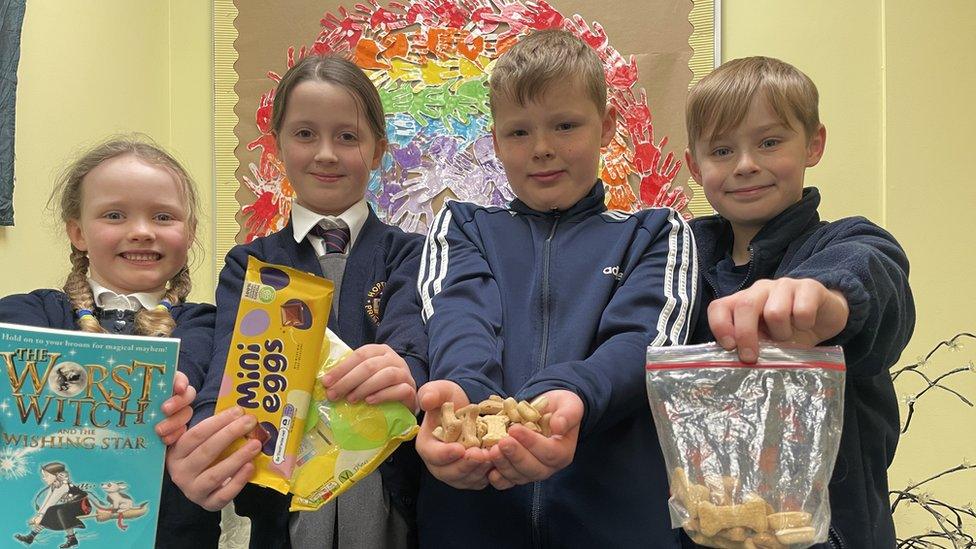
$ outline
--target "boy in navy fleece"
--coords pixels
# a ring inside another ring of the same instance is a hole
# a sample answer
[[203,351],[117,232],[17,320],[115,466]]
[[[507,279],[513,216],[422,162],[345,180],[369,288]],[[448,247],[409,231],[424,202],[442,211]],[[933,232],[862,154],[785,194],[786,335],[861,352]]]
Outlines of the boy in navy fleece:
[[690,94],[686,113],[689,145],[685,158],[692,174],[719,215],[692,220],[704,279],[702,300],[709,313],[699,317],[692,342],[717,341],[728,350],[736,348],[743,362],[756,361],[759,337],[807,345],[843,345],[847,367],[841,446],[829,488],[831,508],[830,547],[886,548],[895,546],[894,528],[888,502],[887,469],[893,457],[899,432],[897,403],[888,368],[895,363],[910,337],[915,323],[914,304],[908,282],[908,260],[893,236],[861,216],[830,222],[821,221],[816,210],[821,199],[816,188],[803,188],[804,171],[820,162],[827,135],[818,115],[818,92],[812,81],[794,67],[779,60],[757,57],[729,61],[698,83]]
[[[605,71],[595,52],[569,32],[552,30],[529,35],[499,59],[489,79],[495,148],[517,197],[507,209],[450,201],[433,222],[422,259],[419,287],[429,341],[430,379],[418,394],[426,415],[416,445],[429,470],[422,478],[418,504],[418,530],[422,547],[537,547],[680,546],[679,536],[669,525],[667,478],[643,386],[646,345],[683,343],[689,333],[697,296],[695,250],[688,227],[676,211],[661,208],[629,214],[606,211],[603,184],[597,177],[601,146],[608,145],[615,131],[615,112],[606,103]],[[544,394],[550,402],[552,436],[548,438],[517,425],[491,450],[440,442],[432,434],[438,407],[451,400],[457,408],[493,395],[529,400]]]

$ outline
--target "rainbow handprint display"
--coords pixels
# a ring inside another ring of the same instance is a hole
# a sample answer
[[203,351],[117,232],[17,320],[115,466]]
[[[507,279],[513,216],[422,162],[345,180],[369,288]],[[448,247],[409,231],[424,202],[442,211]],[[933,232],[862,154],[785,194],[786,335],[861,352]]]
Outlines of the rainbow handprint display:
[[[687,42],[689,2],[652,2],[647,9],[659,4],[674,4],[684,11],[685,29],[675,30],[686,48],[658,59],[649,44],[646,50],[634,50],[634,28],[627,31],[630,54],[614,48],[615,35],[590,13],[580,15],[590,6],[576,2],[535,0],[410,0],[386,3],[370,0],[360,3],[334,4],[317,19],[316,34],[291,40],[271,54],[264,52],[264,59],[279,57],[275,64],[264,64],[262,92],[256,94],[257,78],[249,77],[250,94],[244,93],[236,106],[239,167],[237,171],[240,231],[237,241],[250,241],[287,225],[293,192],[280,161],[270,125],[274,88],[282,73],[304,56],[336,53],[349,56],[367,73],[380,92],[385,111],[389,146],[380,169],[374,172],[367,194],[379,217],[408,231],[424,232],[444,197],[503,207],[514,197],[492,145],[487,80],[496,59],[526,34],[538,29],[563,28],[579,36],[597,52],[605,67],[609,103],[618,111],[615,139],[603,151],[600,176],[606,187],[608,208],[628,212],[647,207],[665,205],[685,210],[690,196],[681,176],[683,135],[671,137],[680,128],[672,122],[663,132],[657,125],[660,107],[652,105],[644,83],[678,79],[670,95],[681,101],[693,74],[686,63],[692,52]],[[608,20],[625,20],[627,15],[607,10]],[[663,75],[647,74],[648,68],[667,67]],[[665,114],[674,119],[672,110],[683,105],[674,100]],[[279,7],[289,11],[290,2]],[[645,3],[630,3],[643,8]]]

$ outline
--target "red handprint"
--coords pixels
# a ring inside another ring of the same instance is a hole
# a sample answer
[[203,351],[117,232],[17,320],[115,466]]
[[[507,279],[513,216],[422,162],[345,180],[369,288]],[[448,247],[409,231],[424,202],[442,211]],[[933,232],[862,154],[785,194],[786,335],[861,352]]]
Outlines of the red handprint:
[[636,84],[638,76],[636,61],[632,54],[627,61],[618,53],[614,52],[608,60],[609,65],[607,75],[607,82],[609,86],[620,89],[628,89]]
[[381,29],[387,31],[402,29],[408,25],[406,19],[405,6],[398,2],[391,2],[388,8],[381,7],[378,0],[370,0],[370,5],[360,4],[356,4],[356,9],[368,19],[370,28],[374,30]]
[[618,94],[611,95],[611,103],[616,109],[619,115],[623,117],[627,129],[633,139],[641,133],[642,129],[651,124],[652,116],[647,104],[647,98],[645,88],[640,88],[639,96],[635,97],[632,87]]
[[275,221],[278,216],[278,207],[275,203],[273,193],[269,191],[260,194],[255,202],[248,206],[242,207],[242,212],[245,216],[244,225],[246,233],[245,236],[245,243],[248,243],[259,237],[266,235],[273,229]]
[[327,13],[320,21],[323,27],[329,30],[329,34],[334,34],[345,42],[350,50],[355,48],[362,35],[366,19],[360,15],[350,15],[343,6],[338,8],[342,18],[340,19],[331,13]]
[[539,0],[536,2],[527,2],[526,9],[523,13],[524,23],[527,27],[537,30],[553,28],[559,28],[562,24],[564,17],[544,0]]
[[575,34],[599,53],[608,45],[608,38],[602,26],[598,23],[594,22],[591,30],[589,26],[583,18],[578,14],[574,14],[571,19],[567,19],[563,22],[563,26]]

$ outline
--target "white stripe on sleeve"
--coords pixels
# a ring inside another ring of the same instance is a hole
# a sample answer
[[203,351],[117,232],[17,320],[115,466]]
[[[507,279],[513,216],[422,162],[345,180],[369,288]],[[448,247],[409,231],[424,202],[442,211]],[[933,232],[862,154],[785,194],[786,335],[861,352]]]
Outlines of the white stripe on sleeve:
[[668,252],[667,263],[665,268],[663,285],[665,301],[657,323],[657,335],[651,343],[652,346],[662,346],[668,338],[668,322],[677,302],[673,292],[673,287],[677,257],[677,238],[680,231],[680,222],[676,219],[677,213],[673,210],[668,210],[668,220],[671,226],[668,237]]
[[[683,338],[681,332],[685,329],[690,306],[695,295],[697,287],[697,263],[693,235],[688,225],[683,219],[679,219],[682,229],[682,255],[678,286],[679,297],[681,301],[679,313],[671,330],[670,337],[672,344],[683,344],[687,338],[687,332]],[[688,292],[688,272],[690,266],[692,273],[691,288],[691,297]]]
[[435,219],[426,238],[420,271],[418,278],[418,288],[422,301],[422,319],[426,323],[433,314],[432,298],[441,290],[441,286],[447,270],[448,246],[446,239],[446,234],[451,222],[452,216],[450,209],[445,206]]

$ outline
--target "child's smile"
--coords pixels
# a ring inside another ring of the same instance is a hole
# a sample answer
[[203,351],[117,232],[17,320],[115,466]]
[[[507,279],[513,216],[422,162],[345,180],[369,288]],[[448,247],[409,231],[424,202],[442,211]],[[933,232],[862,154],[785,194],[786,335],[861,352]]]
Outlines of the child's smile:
[[315,212],[324,215],[338,215],[363,198],[371,171],[377,168],[385,148],[385,140],[376,141],[364,113],[364,109],[348,90],[336,84],[314,80],[298,83],[290,93],[281,128],[277,140],[288,179],[294,189],[298,203]]
[[162,258],[161,254],[153,252],[140,252],[125,252],[121,254],[124,259],[137,263],[145,263],[157,261]]
[[146,162],[132,155],[123,155],[106,161],[90,171],[83,181],[80,219],[69,221],[67,229],[72,243],[76,248],[87,252],[91,279],[114,291],[123,294],[163,291],[168,281],[186,264],[192,231],[187,222],[188,212],[182,190],[173,173],[166,169]]
[[566,174],[565,170],[551,170],[553,171],[548,171],[532,173],[529,174],[531,178],[538,182],[543,183],[548,183],[553,182],[557,180],[562,176]]

